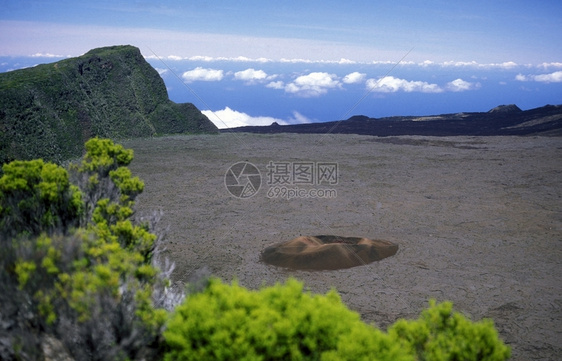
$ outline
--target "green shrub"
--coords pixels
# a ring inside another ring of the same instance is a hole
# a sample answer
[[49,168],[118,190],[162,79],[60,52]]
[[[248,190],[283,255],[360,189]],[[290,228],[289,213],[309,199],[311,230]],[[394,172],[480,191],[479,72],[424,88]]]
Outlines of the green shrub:
[[379,330],[362,322],[358,314],[347,309],[336,292],[331,290],[327,295],[315,295],[303,291],[303,284],[290,278],[284,285],[279,284],[259,291],[250,291],[236,284],[226,285],[216,279],[212,279],[204,292],[190,296],[183,304],[177,307],[164,335],[170,349],[164,360],[343,360],[413,360],[396,342]]
[[203,292],[188,297],[184,303],[176,308],[164,334],[168,347],[164,360],[322,360],[326,361],[361,360],[415,360],[432,361],[479,360],[483,361],[506,360],[510,355],[510,349],[500,340],[492,322],[488,320],[473,323],[459,313],[452,311],[452,304],[448,302],[437,304],[432,300],[428,309],[423,311],[420,319],[412,321],[399,320],[385,333],[361,321],[358,314],[347,309],[335,291],[331,291],[324,295],[314,295],[303,291],[303,284],[291,278],[283,285],[279,284],[256,291],[247,290],[236,283],[227,285],[216,279],[211,279],[208,288]]
[[158,352],[158,341],[167,317],[167,311],[155,306],[153,296],[167,287],[168,283],[159,269],[151,263],[157,236],[149,231],[148,223],[138,224],[132,221],[134,200],[145,185],[126,168],[133,158],[133,153],[107,139],[93,138],[86,143],[86,154],[80,164],[70,166],[70,173],[60,166],[40,160],[17,161],[4,165],[4,174],[0,179],[0,245],[3,251],[0,256],[0,359],[42,359],[39,350],[45,334],[61,341],[76,360],[107,360],[134,359],[142,352],[143,357]]
[[487,319],[474,323],[458,312],[453,312],[452,303],[446,302],[438,304],[432,299],[429,308],[423,311],[420,318],[412,321],[400,320],[389,328],[389,334],[404,344],[419,360],[436,361],[446,360],[487,361],[499,361],[508,359],[510,355],[510,348],[503,343],[499,338],[492,321]]
[[68,172],[64,168],[52,163],[44,163],[41,159],[28,161],[15,161],[3,165],[3,175],[0,179],[0,237],[7,238],[15,237],[19,235],[37,236],[42,232],[52,233],[56,231],[64,233],[78,224],[83,212],[83,204],[80,191],[76,185],[70,184]]

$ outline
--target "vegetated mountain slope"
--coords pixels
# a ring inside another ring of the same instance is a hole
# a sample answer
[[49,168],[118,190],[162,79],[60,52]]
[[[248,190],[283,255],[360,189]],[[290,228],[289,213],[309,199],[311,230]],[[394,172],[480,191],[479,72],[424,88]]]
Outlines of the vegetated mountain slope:
[[85,141],[94,136],[115,138],[151,136],[156,134],[216,132],[217,128],[192,103],[177,104],[169,100],[165,85],[158,72],[145,61],[138,48],[126,45],[94,49],[79,57],[66,59],[58,62],[0,74],[0,163],[18,159],[29,159],[41,157],[46,160],[59,161],[81,155]]
[[227,132],[278,133],[335,133],[383,136],[412,135],[443,136],[469,135],[478,136],[509,135],[543,135],[562,136],[562,105],[555,106],[549,105],[542,107],[523,111],[514,105],[503,105],[486,112],[460,113],[429,116],[400,116],[381,118],[370,118],[366,116],[355,116],[343,121],[334,121],[322,123],[314,123],[294,125],[281,125],[275,124],[263,127],[253,127],[249,126],[223,130]]

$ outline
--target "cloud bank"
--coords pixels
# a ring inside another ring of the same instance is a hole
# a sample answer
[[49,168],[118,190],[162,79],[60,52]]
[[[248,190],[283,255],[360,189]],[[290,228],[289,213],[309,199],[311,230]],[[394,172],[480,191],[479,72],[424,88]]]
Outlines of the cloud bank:
[[33,54],[32,53],[31,57],[50,58],[61,58],[70,57],[70,55],[65,55],[67,56],[54,54],[48,53],[39,53],[41,52]]
[[480,83],[472,83],[459,78],[447,83],[443,88],[437,84],[421,81],[412,81],[404,79],[396,78],[392,76],[386,76],[378,79],[368,79],[366,82],[366,87],[368,91],[386,93],[406,92],[435,93],[441,93],[446,91],[455,92],[459,92],[472,90],[480,88]]
[[[306,75],[299,76],[291,82],[286,84],[281,81],[276,81],[268,83],[266,87],[280,90],[303,97],[317,97],[325,94],[330,90],[343,88],[343,84],[351,84],[362,83],[366,77],[366,73],[354,72],[350,73],[341,78],[333,74],[322,72],[313,72]],[[472,83],[459,78],[447,83],[444,87],[423,81],[417,81],[402,79],[391,76],[386,76],[378,79],[371,78],[366,80],[365,84],[368,91],[385,93],[406,92],[439,93],[447,91],[458,92],[477,89],[481,86],[480,83]]]
[[[398,63],[394,60],[379,60],[361,61],[342,58],[340,60],[322,59],[294,58],[284,58],[248,57],[244,56],[230,57],[216,57],[204,55],[188,56],[170,55],[159,57],[152,54],[144,56],[147,59],[161,59],[175,61],[212,62],[251,63],[261,63],[304,64],[339,65],[364,65],[387,66],[392,66]],[[399,63],[401,66],[425,68],[433,67],[436,68],[450,68],[467,69],[490,70],[496,69],[503,70],[512,70],[518,68],[562,68],[562,62],[545,62],[538,64],[523,64],[512,61],[507,61],[496,63],[485,63],[474,61],[446,61],[438,62],[431,60],[425,60],[420,62],[412,61],[403,61]]]
[[216,111],[206,110],[202,110],[202,113],[208,117],[219,129],[222,129],[245,126],[268,126],[275,122],[281,125],[310,123],[314,121],[295,111],[293,111],[293,116],[287,120],[265,116],[252,116],[246,113],[234,110],[229,107],[225,107],[224,109]]
[[[458,92],[473,90],[480,88],[482,84],[471,82],[458,78],[442,86],[424,81],[403,79],[392,76],[365,79],[368,74],[359,72],[352,72],[342,77],[332,73],[324,72],[312,72],[302,75],[293,75],[293,80],[286,82],[274,79],[279,78],[278,74],[269,75],[264,70],[251,68],[235,72],[227,72],[217,69],[198,67],[192,70],[184,72],[182,76],[185,82],[206,81],[222,81],[227,75],[235,80],[244,81],[246,85],[264,83],[266,88],[280,90],[298,97],[318,97],[324,95],[329,91],[342,89],[347,85],[359,84],[364,83],[369,92],[390,93],[403,92],[410,93],[414,92],[427,93]],[[549,76],[550,81],[556,81],[558,73],[562,73],[557,71]],[[548,81],[537,75],[533,80],[542,81]],[[518,80],[529,80],[522,75],[518,75]]]
[[515,79],[519,81],[532,81],[546,83],[557,83],[562,82],[562,71],[557,71],[555,72],[546,74],[532,75],[526,75],[520,74],[516,75]]

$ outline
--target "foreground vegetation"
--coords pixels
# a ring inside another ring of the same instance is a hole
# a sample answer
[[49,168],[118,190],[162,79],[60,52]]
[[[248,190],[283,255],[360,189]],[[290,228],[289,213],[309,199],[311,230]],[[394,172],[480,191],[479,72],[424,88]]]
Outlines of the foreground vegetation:
[[37,360],[70,357],[75,360],[368,360],[506,360],[511,352],[499,338],[491,320],[472,322],[452,309],[451,303],[431,303],[418,320],[399,320],[385,332],[360,320],[359,315],[344,306],[335,290],[323,296],[304,292],[302,283],[292,279],[285,283],[254,291],[246,289],[235,283],[228,285],[215,278],[208,279],[203,290],[186,295],[170,291],[168,278],[173,268],[164,266],[158,252],[159,237],[154,233],[154,217],[142,220],[133,213],[135,197],[143,191],[144,185],[127,167],[133,159],[133,152],[106,139],[93,138],[86,143],[86,154],[80,163],[72,164],[67,169],[41,160],[15,161],[4,165],[0,185],[0,289],[0,360]]

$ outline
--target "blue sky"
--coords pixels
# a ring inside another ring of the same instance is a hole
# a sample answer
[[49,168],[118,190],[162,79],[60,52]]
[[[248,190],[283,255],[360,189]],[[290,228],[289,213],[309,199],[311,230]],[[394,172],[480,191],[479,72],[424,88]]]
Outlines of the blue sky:
[[498,105],[514,103],[524,109],[562,102],[562,0],[415,1],[208,1],[204,0],[186,1],[48,1],[0,0],[0,72],[80,55],[95,47],[122,44],[137,45],[150,63],[161,73],[173,101],[193,103],[221,127],[249,124],[292,123],[337,120],[360,114],[376,117],[395,115],[422,115],[466,111],[486,111]]

